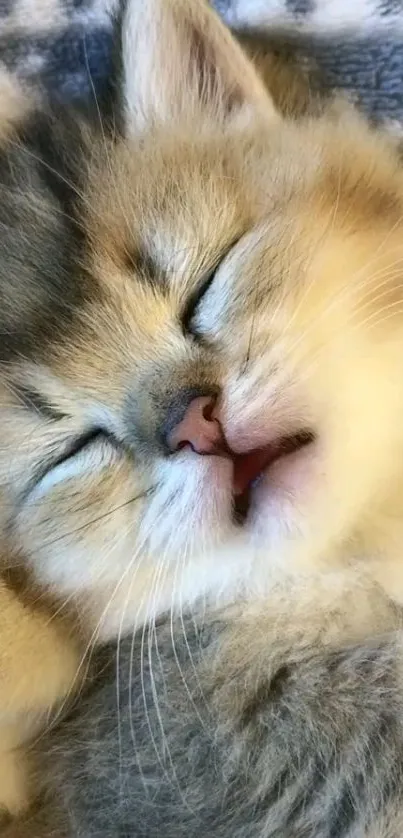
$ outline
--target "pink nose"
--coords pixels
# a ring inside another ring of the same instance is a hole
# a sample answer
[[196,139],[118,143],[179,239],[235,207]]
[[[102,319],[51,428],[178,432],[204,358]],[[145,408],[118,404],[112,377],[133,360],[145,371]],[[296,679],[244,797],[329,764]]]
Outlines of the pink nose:
[[225,450],[225,441],[219,421],[213,415],[215,399],[210,396],[202,396],[192,399],[182,419],[170,432],[167,440],[170,450],[174,452],[189,444],[195,452],[201,454],[209,454],[220,453]]

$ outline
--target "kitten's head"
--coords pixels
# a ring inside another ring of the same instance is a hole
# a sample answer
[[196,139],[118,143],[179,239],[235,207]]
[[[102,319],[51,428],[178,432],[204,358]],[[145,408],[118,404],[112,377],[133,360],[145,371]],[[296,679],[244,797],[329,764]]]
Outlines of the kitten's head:
[[[251,571],[249,562],[216,550],[245,539],[284,556],[285,546],[318,537],[317,551],[368,532],[364,517],[382,507],[400,476],[403,436],[398,418],[403,407],[401,289],[403,183],[394,149],[351,115],[330,114],[301,124],[281,121],[251,64],[212,12],[195,0],[133,0],[126,11],[115,128],[68,114],[31,114],[0,153],[1,201],[2,444],[0,448],[3,524],[12,545],[28,556],[40,580],[61,593],[113,597],[133,621],[132,599],[139,616],[203,594],[207,589],[226,590]],[[270,558],[254,580],[261,583]]]

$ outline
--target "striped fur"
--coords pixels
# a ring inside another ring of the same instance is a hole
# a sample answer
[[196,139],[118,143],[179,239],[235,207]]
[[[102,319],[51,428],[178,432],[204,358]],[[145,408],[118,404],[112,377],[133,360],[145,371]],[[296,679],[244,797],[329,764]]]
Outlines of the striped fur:
[[[338,637],[328,638],[323,628],[316,634],[321,606],[317,601],[311,625],[301,634],[292,592],[287,607],[274,619],[276,595],[266,615],[193,614],[171,624],[169,617],[122,643],[117,653],[113,645],[99,661],[102,674],[80,709],[59,733],[49,754],[49,822],[42,836],[65,834],[70,838],[194,838],[312,838],[400,838],[403,826],[403,633],[390,628],[400,625],[400,616],[392,611],[377,593],[356,589],[352,597],[361,631],[367,626],[367,639],[355,644],[346,628],[347,595],[342,603],[333,602],[333,619],[338,621]],[[367,618],[360,606],[369,595]],[[385,631],[377,637],[377,619]]]

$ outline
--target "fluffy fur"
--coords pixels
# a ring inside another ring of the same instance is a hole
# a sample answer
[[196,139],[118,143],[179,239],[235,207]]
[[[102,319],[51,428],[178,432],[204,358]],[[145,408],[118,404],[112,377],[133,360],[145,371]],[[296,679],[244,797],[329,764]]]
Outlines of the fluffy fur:
[[[204,5],[150,3],[129,5],[125,21],[118,105],[111,123],[100,124],[99,115],[38,111],[22,119],[1,157],[3,240],[2,373],[2,450],[0,458],[3,527],[13,546],[26,555],[38,580],[62,596],[75,597],[93,628],[104,638],[173,606],[213,593],[227,602],[241,591],[269,590],[272,569],[279,559],[288,566],[364,558],[382,582],[399,599],[402,476],[399,463],[403,437],[396,419],[403,406],[401,366],[402,305],[400,280],[403,183],[398,150],[393,140],[374,131],[347,108],[332,106],[323,115],[297,120],[280,117],[254,68],[222,25]],[[164,443],[164,429],[192,393],[221,392],[217,412],[231,451],[241,454],[292,434],[310,432],[315,442],[275,464],[251,493],[249,513],[241,530],[233,521],[233,465],[227,457],[200,457],[188,448],[171,456]],[[188,316],[198,286],[213,270],[215,280]],[[246,543],[251,559],[237,558]],[[162,44],[173,44],[168,59]]]
[[[16,562],[6,550],[0,558],[3,577],[0,581],[0,674],[1,686],[0,709],[0,820],[18,813],[29,805],[32,790],[27,761],[21,748],[49,722],[51,711],[64,701],[75,682],[79,681],[77,670],[79,659],[78,647],[72,639],[69,629],[51,618],[50,611],[45,608],[43,596],[38,597],[39,603],[32,600],[32,591],[27,601],[27,592],[16,589],[7,578],[7,572]],[[0,156],[3,152],[4,144],[14,141],[16,123],[30,115],[35,103],[31,95],[28,99],[19,86],[3,71],[0,75]],[[4,262],[2,266],[2,299],[4,304],[7,291],[4,285],[9,279]],[[1,211],[4,231],[4,203]],[[7,501],[3,496],[3,508],[7,510]],[[7,343],[7,337],[3,333],[3,345]],[[17,567],[20,560],[17,556]]]
[[0,820],[9,815],[15,815],[28,806],[32,791],[27,760],[20,749],[49,722],[51,710],[61,704],[77,679],[78,649],[75,649],[66,627],[56,625],[47,612],[25,602],[12,588],[0,581],[0,676],[1,686],[0,709]]
[[[169,607],[174,614],[201,602],[221,609],[234,637],[216,669],[208,656],[199,664],[216,673],[228,666],[222,690],[244,683],[243,637],[263,638],[254,648],[262,670],[250,669],[251,681],[271,709],[263,673],[272,671],[272,630],[286,615],[290,644],[280,651],[286,663],[301,632],[309,658],[299,660],[302,688],[310,673],[332,673],[331,659],[323,657],[309,670],[318,635],[303,634],[316,612],[336,631],[337,647],[356,641],[342,628],[356,600],[337,599],[331,568],[367,573],[372,582],[360,595],[365,611],[377,584],[399,604],[403,601],[402,561],[403,430],[397,420],[403,409],[402,343],[403,175],[396,140],[373,130],[348,107],[334,104],[312,115],[309,100],[297,120],[268,95],[262,78],[225,28],[201,0],[137,0],[127,6],[114,94],[106,112],[112,117],[43,108],[18,114],[2,139],[0,159],[2,243],[0,328],[7,337],[1,344],[2,447],[0,453],[1,530],[41,584],[77,605],[93,642],[153,623]],[[214,416],[227,438],[225,456],[200,456],[188,447],[172,454],[166,443],[166,428],[181,417],[191,395],[217,396]],[[300,436],[308,443],[271,463],[250,486],[247,515],[241,528],[234,519],[234,480],[239,456]],[[384,692],[391,695],[399,749],[399,690],[391,690],[399,671],[396,634],[383,645],[376,638],[370,680]],[[354,674],[345,700],[350,709],[372,701],[373,692],[357,694],[364,648],[335,657],[342,708],[344,659]],[[293,573],[301,590],[323,571],[341,619],[321,592],[302,613],[291,596]],[[377,627],[357,609],[360,639],[397,628],[395,610],[387,600]],[[397,835],[396,794],[382,778],[373,800],[388,800],[382,838]],[[371,799],[369,785],[345,828],[345,835],[363,835]],[[320,727],[304,751],[309,766],[321,740],[327,748],[323,763],[332,769],[332,735]],[[233,734],[238,723],[236,697],[222,711]],[[293,613],[274,595],[283,573]],[[234,752],[224,774],[233,793],[230,768],[241,745],[231,733]],[[354,744],[354,777],[353,789],[364,756]],[[296,735],[301,700],[295,709],[287,754]],[[272,835],[275,822],[262,815],[261,835]],[[300,811],[306,835],[314,800]],[[282,779],[275,765],[265,791]],[[80,815],[71,812],[73,833],[80,834]],[[249,692],[254,727],[260,709]],[[335,802],[350,762],[341,767]],[[225,609],[233,604],[242,611],[235,620]],[[376,724],[373,704],[364,724]],[[272,751],[255,756],[272,764]],[[362,739],[373,748],[373,732]],[[222,824],[233,836],[231,821]]]
[[309,838],[401,838],[403,823],[403,686],[401,618],[380,591],[364,580],[345,575],[301,588],[300,584],[273,591],[271,601],[262,606],[238,607],[227,612],[194,613],[172,623],[169,617],[122,643],[116,656],[115,646],[104,652],[99,683],[92,688],[79,713],[62,729],[47,756],[49,766],[47,824],[39,833],[31,820],[24,828],[36,835],[96,838],[189,838],[193,836],[228,838]]

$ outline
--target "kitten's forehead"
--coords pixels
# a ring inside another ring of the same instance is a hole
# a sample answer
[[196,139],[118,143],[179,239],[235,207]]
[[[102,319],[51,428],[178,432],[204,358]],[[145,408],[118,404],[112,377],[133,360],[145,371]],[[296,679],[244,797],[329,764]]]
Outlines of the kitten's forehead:
[[[0,150],[2,249],[0,261],[0,330],[2,334],[1,350],[3,361],[22,357],[50,359],[52,346],[59,344],[65,346],[66,362],[74,349],[76,332],[81,341],[91,317],[99,320],[99,330],[103,328],[102,318],[110,324],[119,319],[114,326],[116,339],[123,318],[127,318],[133,328],[139,318],[149,315],[155,321],[166,316],[166,306],[157,304],[159,295],[165,293],[169,274],[191,277],[196,263],[202,264],[200,241],[195,220],[190,230],[191,213],[184,219],[183,205],[187,206],[183,178],[181,185],[173,175],[168,185],[160,176],[158,191],[144,190],[144,184],[134,177],[134,166],[123,165],[123,154],[113,157],[115,164],[112,176],[104,153],[95,169],[93,184],[98,179],[103,188],[85,192],[85,182],[69,183],[68,152],[59,135],[55,137],[42,114],[23,126],[23,140]],[[78,218],[76,199],[82,199],[82,204]],[[88,168],[88,161],[83,161],[79,166]],[[70,136],[72,145],[78,137]]]
[[[308,148],[313,128],[285,126],[268,142],[266,133],[222,130],[154,129],[147,138],[111,140],[84,130],[81,122],[59,118],[56,124],[36,113],[22,133],[24,142],[1,151],[0,166],[2,197],[1,211],[4,228],[0,267],[2,272],[0,322],[4,357],[31,356],[51,361],[55,346],[60,368],[99,370],[99,383],[106,369],[115,376],[135,360],[154,359],[157,334],[167,353],[177,351],[179,319],[188,295],[225,254],[234,241],[254,230],[264,230],[259,242],[248,247],[242,272],[227,271],[223,280],[236,289],[234,305],[255,305],[274,287],[286,282],[290,291],[301,261],[307,261],[319,237],[317,220],[337,226],[342,218],[357,216],[358,195],[368,218],[368,207],[395,206],[389,199],[382,205],[377,179],[342,177],[344,170],[350,172],[346,149],[340,154],[341,126],[321,128],[322,158],[309,164],[299,145]],[[326,188],[328,170],[336,173],[336,188]],[[316,220],[314,226],[306,216],[307,201]],[[368,154],[373,160],[376,149],[367,138]],[[301,234],[295,235],[295,223],[304,218]],[[339,166],[325,166],[326,155]],[[378,223],[371,210],[370,224]],[[254,284],[254,298],[247,290]]]
[[249,228],[258,214],[260,203],[257,199],[257,190],[244,155],[233,141],[230,147],[221,137],[201,138],[194,136],[162,136],[151,136],[149,142],[138,149],[129,143],[121,143],[114,151],[110,168],[104,168],[101,175],[95,166],[89,189],[89,201],[95,211],[90,211],[87,223],[94,251],[111,257],[119,262],[128,255],[146,276],[161,274],[171,283],[179,276],[183,287],[184,278],[197,277],[197,273],[224,251],[229,242],[233,241]]
[[[217,386],[217,366],[210,355],[187,338],[181,326],[181,316],[189,296],[249,222],[250,214],[247,199],[241,199],[240,177],[230,176],[230,166],[218,156],[209,164],[209,149],[202,144],[197,154],[185,141],[179,150],[172,145],[153,154],[117,142],[107,147],[96,138],[73,186],[69,183],[63,142],[52,152],[58,160],[48,162],[36,130],[35,139],[17,152],[7,152],[2,178],[6,193],[1,210],[13,222],[1,261],[4,304],[0,316],[0,328],[11,337],[6,344],[8,358],[27,370],[21,386],[32,383],[32,359],[40,366],[42,373],[27,401],[34,403],[38,392],[52,404],[62,405],[63,412],[78,416],[88,402],[130,414],[133,426],[141,427],[134,414],[133,404],[150,411],[156,423],[177,391],[201,387],[210,390]],[[24,190],[14,178],[7,182],[7,173],[13,161]],[[54,138],[49,131],[48,155]],[[143,398],[134,397],[141,385]]]

